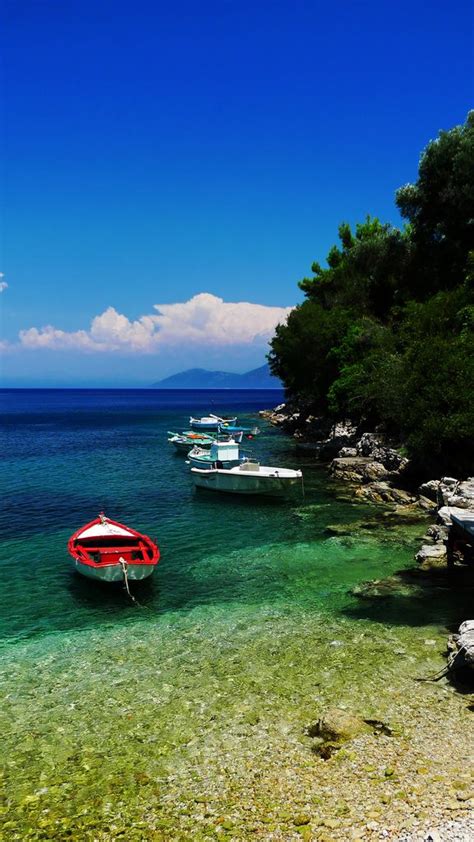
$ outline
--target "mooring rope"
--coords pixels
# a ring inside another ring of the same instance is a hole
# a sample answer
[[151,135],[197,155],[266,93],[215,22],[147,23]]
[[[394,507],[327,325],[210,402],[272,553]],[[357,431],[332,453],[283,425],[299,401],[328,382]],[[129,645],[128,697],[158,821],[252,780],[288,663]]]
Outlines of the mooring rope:
[[141,605],[131,592],[129,587],[128,578],[128,565],[124,558],[119,556],[119,562],[122,568],[124,579],[124,583],[125,589],[128,595],[135,604],[141,607]]
[[414,680],[418,682],[435,682],[446,676],[450,672],[451,668],[449,664],[443,668],[443,669],[431,676],[425,677],[415,677]]

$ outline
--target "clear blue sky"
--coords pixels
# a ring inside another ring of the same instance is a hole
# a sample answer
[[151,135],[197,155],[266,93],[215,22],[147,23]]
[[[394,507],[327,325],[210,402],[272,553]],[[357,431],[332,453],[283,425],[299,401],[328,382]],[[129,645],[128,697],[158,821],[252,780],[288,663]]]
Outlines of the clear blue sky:
[[117,328],[107,322],[100,351],[86,337],[45,339],[35,338],[18,349],[18,331],[50,325],[66,334],[90,330],[91,320],[111,307],[131,322],[157,312],[152,305],[184,303],[203,292],[224,300],[287,307],[301,299],[296,285],[315,259],[323,261],[342,220],[356,222],[368,213],[398,223],[393,197],[396,187],[416,178],[419,153],[439,131],[464,121],[473,94],[472,7],[468,0],[384,3],[268,2],[91,2],[87,0],[6,0],[5,55],[4,224],[2,269],[7,287],[1,294],[3,337],[12,344],[4,360],[4,383],[144,383],[196,363],[237,370],[264,362],[264,344],[249,331],[240,342],[213,337],[206,354],[202,337],[187,335],[195,313],[186,316],[181,343],[174,339],[130,347],[124,339],[116,348],[109,338]]

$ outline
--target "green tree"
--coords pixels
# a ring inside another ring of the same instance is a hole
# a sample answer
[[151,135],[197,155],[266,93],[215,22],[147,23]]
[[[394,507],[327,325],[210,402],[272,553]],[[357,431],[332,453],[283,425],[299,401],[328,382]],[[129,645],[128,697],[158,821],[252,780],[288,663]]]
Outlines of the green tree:
[[326,412],[329,410],[327,396],[330,386],[339,373],[339,365],[336,357],[331,356],[331,350],[341,342],[347,330],[351,320],[350,312],[340,308],[325,308],[317,301],[307,300],[291,312],[286,324],[278,326],[271,344],[271,351],[268,358],[272,372],[284,382],[288,396],[304,400],[313,411]]
[[433,474],[450,471],[463,476],[474,468],[474,302],[470,285],[462,284],[456,290],[440,292],[424,303],[412,303],[408,306],[402,328],[404,348],[400,382],[403,411],[398,420],[401,433],[407,444],[409,454],[420,469]]
[[414,184],[407,184],[396,192],[396,203],[402,215],[409,220],[412,245],[412,263],[409,275],[410,290],[412,297],[422,298],[441,289],[452,288],[462,281],[466,273],[469,252],[474,248],[474,110],[468,114],[465,124],[440,133],[437,139],[430,142],[423,152],[420,160],[418,181]]
[[269,358],[272,371],[282,379],[289,396],[303,402],[307,412],[325,413],[330,419],[349,418],[358,423],[381,426],[406,444],[414,465],[426,474],[452,470],[461,475],[474,469],[474,111],[463,125],[443,133],[428,145],[421,157],[418,181],[397,191],[397,204],[408,223],[402,231],[369,216],[353,230],[346,222],[339,227],[339,244],[329,251],[326,268],[315,262],[312,267],[313,276],[300,282],[306,300],[291,313],[286,325],[279,326],[272,341]]
[[401,281],[403,270],[409,259],[408,252],[409,244],[405,233],[389,224],[383,224],[376,218],[367,217],[364,223],[357,224],[354,234],[346,222],[339,227],[339,236],[341,247],[333,246],[327,257],[328,268],[323,268],[315,262],[312,267],[314,278],[306,278],[298,285],[311,300],[319,300],[324,307],[347,306],[362,314],[371,314],[381,319],[387,319],[394,303],[401,303]]

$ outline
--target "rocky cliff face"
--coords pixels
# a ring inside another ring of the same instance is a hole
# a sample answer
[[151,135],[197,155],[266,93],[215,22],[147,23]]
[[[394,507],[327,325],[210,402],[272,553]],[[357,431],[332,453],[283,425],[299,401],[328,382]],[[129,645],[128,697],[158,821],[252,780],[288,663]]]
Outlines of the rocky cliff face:
[[368,500],[380,503],[411,504],[418,498],[402,487],[406,484],[404,476],[409,462],[391,443],[384,442],[381,437],[375,433],[361,430],[349,422],[343,422],[332,425],[324,418],[308,415],[287,404],[281,404],[273,410],[262,411],[261,415],[273,424],[284,428],[298,439],[310,441],[314,444],[318,459],[329,464],[329,475],[335,479],[344,481],[354,486],[356,495]]

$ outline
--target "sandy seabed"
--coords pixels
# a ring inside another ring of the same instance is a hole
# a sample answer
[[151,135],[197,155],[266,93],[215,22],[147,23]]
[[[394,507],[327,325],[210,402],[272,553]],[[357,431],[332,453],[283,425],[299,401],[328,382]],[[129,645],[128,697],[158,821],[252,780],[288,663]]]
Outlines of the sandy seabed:
[[[446,631],[341,619],[280,603],[278,607],[261,605],[216,610],[208,605],[152,623],[139,620],[121,628],[87,630],[18,643],[4,660],[2,727],[5,805],[2,809],[3,839],[171,840],[244,839],[286,840],[411,839],[448,820],[466,820],[474,794],[473,697],[456,692],[446,683],[416,682],[414,678],[436,672],[441,666]],[[333,705],[390,724],[391,735],[370,732],[346,744],[326,762],[314,752],[314,740],[304,734],[308,726]]]

